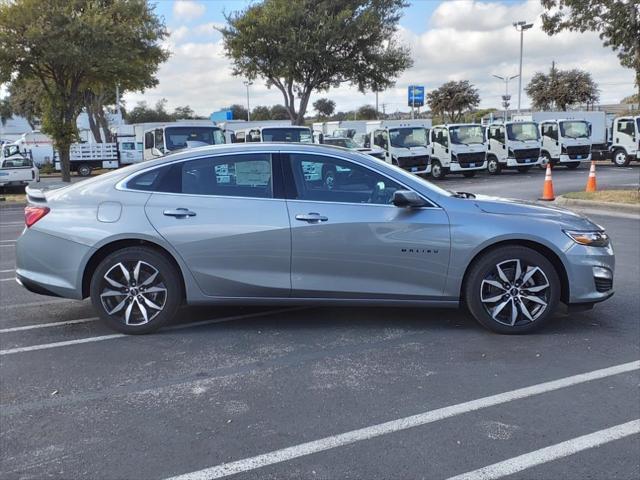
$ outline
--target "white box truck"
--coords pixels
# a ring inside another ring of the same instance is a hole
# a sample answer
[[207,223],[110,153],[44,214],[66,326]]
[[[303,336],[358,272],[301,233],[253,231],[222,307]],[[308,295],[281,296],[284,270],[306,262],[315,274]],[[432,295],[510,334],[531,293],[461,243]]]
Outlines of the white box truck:
[[610,150],[612,154],[612,160],[615,165],[619,167],[628,166],[631,160],[640,161],[640,116],[622,116],[614,119],[612,127],[611,145]]
[[428,118],[420,120],[390,120],[368,121],[366,125],[367,137],[364,142],[364,147],[375,145],[382,149],[384,153],[384,161],[397,166],[409,172],[421,175],[427,175],[430,171],[429,131],[432,123]]
[[[215,125],[209,120],[203,121],[183,121],[166,123],[144,130],[143,143],[143,160],[147,160],[160,157],[187,148],[193,148],[198,146],[222,144],[226,143],[225,136],[223,129]],[[135,125],[136,137],[137,139],[142,126]]]
[[466,177],[473,177],[478,171],[486,169],[486,158],[487,148],[484,142],[484,127],[479,124],[446,124],[436,126],[431,129],[431,174],[434,179],[441,179],[450,173],[461,173]]
[[263,126],[251,128],[245,131],[245,142],[278,142],[313,143],[312,131],[309,127],[288,125],[290,126]]
[[486,130],[487,160],[487,169],[490,174],[496,175],[506,168],[515,168],[521,173],[526,173],[532,166],[541,164],[540,152],[541,144],[538,123],[531,121],[520,121],[518,122],[498,122],[489,124]]

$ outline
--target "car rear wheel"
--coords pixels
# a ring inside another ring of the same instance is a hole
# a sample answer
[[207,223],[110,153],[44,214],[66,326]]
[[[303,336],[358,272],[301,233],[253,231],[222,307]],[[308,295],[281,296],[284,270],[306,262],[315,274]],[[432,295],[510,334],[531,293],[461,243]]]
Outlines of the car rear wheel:
[[152,249],[144,247],[128,247],[110,254],[99,264],[92,276],[90,288],[92,303],[102,319],[112,328],[125,334],[143,334],[155,331],[173,318],[181,302],[182,295],[181,284],[177,270],[163,255]]
[[528,333],[541,327],[550,319],[558,304],[560,297],[560,283],[558,275],[553,266],[543,255],[529,248],[515,246],[492,250],[474,262],[466,279],[464,292],[466,305],[477,321],[485,327],[497,333],[510,334]]
[[613,154],[613,160],[614,164],[618,167],[625,167],[629,165],[631,158],[627,155],[625,151],[621,149],[616,149]]

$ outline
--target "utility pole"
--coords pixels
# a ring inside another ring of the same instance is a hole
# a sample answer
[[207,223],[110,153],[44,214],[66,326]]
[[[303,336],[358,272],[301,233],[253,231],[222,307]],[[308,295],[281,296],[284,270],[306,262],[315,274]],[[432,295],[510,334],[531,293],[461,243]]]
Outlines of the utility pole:
[[519,66],[518,97],[517,112],[520,113],[521,109],[522,76],[523,50],[523,39],[524,31],[529,29],[533,27],[533,23],[528,23],[525,21],[519,21],[512,24],[520,34],[520,55]]
[[246,87],[247,108],[247,121],[250,121],[250,111],[249,92],[249,87],[254,83],[248,80],[243,82],[243,83]]
[[504,108],[504,122],[506,123],[508,119],[508,108],[510,104],[510,99],[511,97],[508,92],[508,87],[509,81],[519,77],[519,75],[515,75],[510,77],[508,76],[503,77],[498,75],[492,75],[492,76],[501,80],[505,82],[505,93],[502,97],[503,102],[501,103]]
[[379,109],[378,96],[378,92],[376,89],[375,93],[376,103],[376,119],[379,119]]

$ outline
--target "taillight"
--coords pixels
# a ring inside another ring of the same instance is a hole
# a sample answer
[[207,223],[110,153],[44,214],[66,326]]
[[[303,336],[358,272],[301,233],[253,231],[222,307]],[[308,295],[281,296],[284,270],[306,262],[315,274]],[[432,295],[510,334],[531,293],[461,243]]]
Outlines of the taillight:
[[50,209],[49,207],[39,206],[26,206],[25,209],[25,222],[27,229],[33,225],[47,214],[49,213]]

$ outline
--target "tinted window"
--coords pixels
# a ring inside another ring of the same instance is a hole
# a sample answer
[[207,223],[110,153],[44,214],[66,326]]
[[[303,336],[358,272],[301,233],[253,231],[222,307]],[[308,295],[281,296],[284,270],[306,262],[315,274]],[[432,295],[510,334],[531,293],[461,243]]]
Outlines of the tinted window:
[[144,140],[144,145],[145,149],[150,149],[154,147],[154,141],[153,132],[150,131],[145,133]]
[[542,128],[542,132],[543,136],[546,136],[557,140],[558,138],[558,134],[557,125],[555,124],[543,124]]
[[31,160],[27,158],[23,157],[22,158],[16,157],[17,158],[8,159],[3,162],[2,168],[31,168],[33,165]]
[[384,205],[391,204],[394,192],[405,188],[388,178],[369,169],[348,161],[320,155],[291,154],[290,159],[297,192],[297,199],[304,200],[352,203],[379,204]]
[[265,142],[291,142],[312,143],[311,133],[309,129],[294,129],[284,127],[286,128],[262,128],[262,140]]
[[158,185],[160,180],[170,168],[170,167],[162,167],[142,173],[127,182],[126,187],[130,189],[148,191],[160,191]]
[[204,145],[212,145],[224,143],[224,135],[221,129],[213,127],[184,127],[168,127],[165,132],[167,148],[169,151],[173,151],[185,148],[189,146],[187,142],[196,142],[195,146]]

